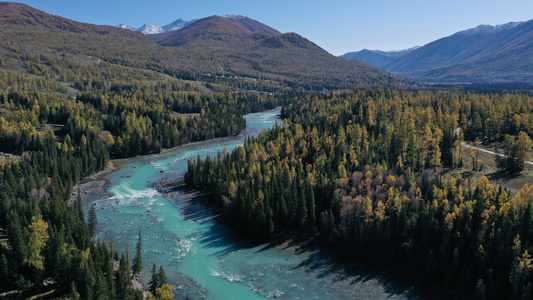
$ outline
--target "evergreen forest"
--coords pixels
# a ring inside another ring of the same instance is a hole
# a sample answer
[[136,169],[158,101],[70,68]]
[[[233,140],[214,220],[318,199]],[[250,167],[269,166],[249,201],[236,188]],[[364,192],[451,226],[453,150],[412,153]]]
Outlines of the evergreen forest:
[[533,187],[527,184],[515,195],[483,177],[477,180],[468,180],[459,173],[442,176],[443,170],[451,170],[463,164],[471,164],[474,171],[477,167],[476,153],[468,151],[466,142],[511,141],[505,159],[517,165],[510,168],[502,167],[502,172],[520,172],[519,147],[531,153],[533,128],[532,97],[521,94],[481,94],[441,91],[356,90],[358,91],[324,94],[307,94],[298,96],[282,109],[283,124],[246,141],[244,146],[229,153],[220,153],[214,157],[190,159],[186,179],[189,185],[209,191],[213,202],[221,208],[226,218],[244,233],[255,239],[266,241],[287,235],[304,235],[323,246],[401,263],[423,274],[429,281],[468,295],[494,299],[530,299],[532,284],[532,221]]

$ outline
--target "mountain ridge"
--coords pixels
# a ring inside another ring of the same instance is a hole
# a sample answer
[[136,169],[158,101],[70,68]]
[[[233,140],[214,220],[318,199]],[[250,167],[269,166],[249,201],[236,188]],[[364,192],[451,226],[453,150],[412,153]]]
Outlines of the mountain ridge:
[[114,34],[131,37],[140,37],[137,33],[125,31],[114,26],[104,25],[97,25],[75,21],[59,16],[52,15],[24,4],[9,2],[0,2],[0,24],[7,26],[18,26],[22,27],[31,26],[42,29],[65,31],[76,33],[107,34]]
[[522,22],[511,22],[500,25],[482,25],[458,32],[450,36],[442,38],[421,47],[382,66],[381,68],[407,77],[413,80],[428,82],[451,83],[457,82],[462,83],[520,82],[533,82],[533,67],[528,62],[533,61],[533,20]]
[[464,30],[443,38],[437,40],[427,44],[381,67],[386,70],[397,73],[405,73],[423,70],[427,70],[448,65],[458,62],[453,60],[459,54],[478,42],[500,31],[506,30],[516,23],[512,22],[498,26],[482,25],[470,29]]
[[147,23],[137,28],[124,24],[120,24],[115,27],[127,29],[132,31],[136,31],[141,32],[145,34],[154,34],[166,32],[171,31],[178,30],[185,27],[198,20],[199,19],[194,19],[190,21],[186,20],[182,18],[180,18],[168,24],[162,26],[160,25],[151,24]]
[[470,48],[465,50],[457,59],[459,62],[446,66],[413,72],[405,74],[411,78],[431,82],[533,82],[533,65],[527,62],[533,61],[533,20],[522,22],[511,28],[497,33],[477,43]]

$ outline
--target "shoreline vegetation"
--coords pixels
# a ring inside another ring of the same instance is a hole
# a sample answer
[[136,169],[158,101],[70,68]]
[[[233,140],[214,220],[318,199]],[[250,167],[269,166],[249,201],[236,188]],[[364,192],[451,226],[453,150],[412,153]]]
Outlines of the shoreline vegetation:
[[[110,159],[107,167],[103,170],[97,172],[87,177],[82,178],[78,185],[73,186],[71,196],[68,202],[72,206],[77,197],[79,188],[82,192],[82,198],[84,203],[88,203],[98,199],[112,197],[112,194],[106,191],[111,186],[108,180],[102,178],[114,172],[124,164],[140,156],[161,155],[184,148],[198,146],[215,142],[221,142],[230,140],[243,135],[247,128],[243,128],[238,134],[232,136],[215,138],[199,141],[192,142],[169,148],[164,148],[158,153],[144,154],[126,158],[122,158]],[[260,112],[262,113],[272,112],[282,107],[277,105],[277,107]]]
[[109,198],[113,196],[113,194],[106,191],[111,186],[109,181],[104,177],[116,171],[124,164],[135,159],[152,155],[159,155],[178,150],[183,148],[196,146],[213,142],[217,142],[229,140],[237,136],[241,136],[243,134],[244,130],[236,136],[217,138],[185,144],[170,148],[162,149],[160,153],[139,155],[133,157],[117,159],[111,159],[107,168],[82,179],[81,179],[79,184],[74,186],[69,201],[69,205],[73,205],[78,195],[78,189],[82,192],[81,196],[84,203],[91,203],[96,200],[105,198]]

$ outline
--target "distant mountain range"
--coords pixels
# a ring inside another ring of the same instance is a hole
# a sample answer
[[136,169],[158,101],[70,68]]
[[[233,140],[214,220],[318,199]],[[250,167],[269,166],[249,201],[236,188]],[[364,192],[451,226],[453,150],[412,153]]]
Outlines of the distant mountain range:
[[383,68],[390,71],[403,73],[431,69],[462,62],[470,58],[463,54],[476,45],[475,44],[497,33],[517,26],[520,23],[508,23],[508,24],[497,26],[481,25],[477,27],[463,31],[458,32],[448,37],[442,38],[423,46],[405,56],[399,58],[384,66]]
[[181,18],[171,23],[163,26],[149,24],[145,24],[139,28],[135,28],[124,24],[120,24],[116,27],[127,29],[134,31],[138,31],[147,34],[154,34],[171,31],[177,30],[182,28],[192,23],[198,19],[188,21],[182,18]]
[[[169,24],[163,26],[150,24],[145,24],[139,28],[135,28],[131,26],[125,24],[121,24],[117,25],[117,27],[134,31],[138,31],[147,34],[155,34],[173,31],[181,29],[199,20],[200,19],[194,19],[190,21],[186,20],[182,18],[180,18],[175,21]],[[244,16],[232,14],[233,15],[226,15],[222,17],[224,18],[231,19],[239,21],[242,23],[252,19]]]
[[213,86],[223,86],[225,82],[242,82],[231,86],[246,89],[274,88],[339,89],[362,87],[395,86],[412,83],[406,79],[358,61],[348,61],[330,54],[303,37],[295,33],[284,34],[264,24],[243,16],[208,17],[191,22],[180,19],[162,28],[168,31],[148,35],[114,26],[105,26],[82,23],[49,14],[23,4],[0,2],[0,54],[9,58],[9,63],[0,68],[7,71],[16,70],[29,73],[26,66],[16,58],[28,54],[44,54],[61,59],[68,57],[85,64],[94,63],[96,68],[99,60],[114,64],[144,70],[148,69],[178,78],[211,82]]
[[386,63],[382,63],[393,56],[389,53],[380,51],[372,51],[372,55],[366,54],[365,50],[359,52],[355,55],[346,54],[342,56],[349,59],[355,58],[375,65],[379,64],[382,69],[403,75],[414,80],[429,82],[467,82],[471,83],[482,82],[533,82],[533,24],[533,20],[526,22],[514,22],[496,26],[484,25],[458,32],[450,36],[435,41],[409,52],[400,54]]
[[406,54],[418,48],[419,47],[414,47],[409,49],[394,51],[388,51],[372,50],[364,49],[360,51],[354,52],[350,52],[343,55],[340,57],[350,60],[360,60],[366,63],[377,67],[381,67]]

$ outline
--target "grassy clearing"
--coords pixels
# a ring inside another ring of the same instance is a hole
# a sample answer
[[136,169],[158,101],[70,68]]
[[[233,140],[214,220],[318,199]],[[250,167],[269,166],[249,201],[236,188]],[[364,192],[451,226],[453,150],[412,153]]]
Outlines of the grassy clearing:
[[186,120],[189,119],[197,117],[201,114],[197,113],[182,113],[172,112],[172,114],[173,118],[178,119],[176,118],[180,117]]
[[[444,170],[443,173],[452,176],[458,172],[462,175],[463,178],[472,179],[478,179],[483,176],[486,176],[491,182],[499,185],[511,192],[511,196],[515,195],[523,188],[525,184],[529,185],[533,184],[533,166],[527,164],[520,174],[509,174],[498,170],[495,160],[496,156],[492,154],[479,151],[478,162],[481,170],[476,172],[472,171],[472,165],[471,160],[466,153],[463,153],[464,166],[459,169],[454,169]],[[487,150],[494,151],[494,145],[481,147]]]

